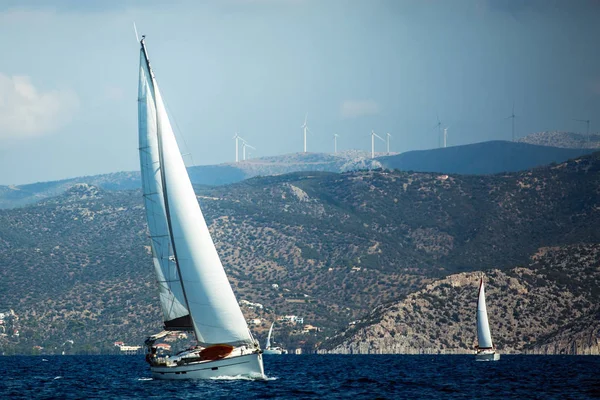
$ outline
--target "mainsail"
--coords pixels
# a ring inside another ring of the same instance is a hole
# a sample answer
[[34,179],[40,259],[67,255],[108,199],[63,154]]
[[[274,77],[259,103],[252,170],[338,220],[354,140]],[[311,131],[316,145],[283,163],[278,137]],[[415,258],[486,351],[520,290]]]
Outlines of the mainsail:
[[166,221],[161,178],[157,137],[156,110],[154,104],[154,95],[147,63],[142,51],[140,63],[138,101],[139,151],[143,194],[147,220],[151,241],[151,247],[156,277],[159,285],[159,296],[166,329],[172,330],[181,329],[193,329],[185,303],[182,289],[170,244],[171,240]]
[[477,325],[478,347],[480,349],[489,349],[493,348],[490,330],[489,325],[486,305],[485,298],[485,292],[483,280],[482,276],[480,283],[478,299],[477,312]]
[[272,324],[269,331],[266,344],[266,349],[270,348],[271,344],[271,339],[274,323],[272,323]]
[[[189,310],[197,341],[201,344],[206,345],[221,343],[236,345],[253,343],[253,339],[226,275],[201,211],[182,158],[155,78],[150,67],[145,46],[142,39],[140,78],[140,85],[146,87],[146,93],[153,94],[153,101],[145,101],[146,110],[144,114],[140,111],[140,122],[145,114],[145,135],[151,135],[155,130],[158,162],[153,164],[153,179],[161,183],[162,206],[164,210],[164,223],[160,224],[161,228],[167,227],[164,237],[168,237],[173,259],[181,285],[181,294],[171,287],[172,296]],[[167,276],[161,267],[167,281],[173,276]]]

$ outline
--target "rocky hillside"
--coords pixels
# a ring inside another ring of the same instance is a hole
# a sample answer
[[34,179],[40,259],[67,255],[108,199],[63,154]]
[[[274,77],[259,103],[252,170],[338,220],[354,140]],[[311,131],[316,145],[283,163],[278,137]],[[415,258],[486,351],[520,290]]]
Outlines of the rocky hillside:
[[[263,317],[269,320],[291,314],[304,317],[305,323],[316,325],[328,336],[376,307],[414,292],[437,279],[451,274],[494,268],[505,271],[524,263],[541,247],[600,242],[600,192],[600,153],[561,164],[519,173],[488,176],[467,176],[381,171],[365,171],[342,173],[307,172],[273,177],[255,178],[227,186],[198,188],[197,195],[238,298],[265,305]],[[116,340],[139,343],[148,332],[159,328],[160,319],[151,265],[140,191],[109,191],[81,183],[59,196],[22,209],[0,210],[0,310],[13,309],[21,318],[21,344],[57,346],[68,340],[96,348]],[[268,326],[267,322],[252,329],[260,333]]]
[[[531,259],[529,265],[502,271],[496,269],[485,271],[487,306],[492,336],[498,349],[505,353],[524,352],[538,354],[600,354],[600,244],[582,245],[540,249]],[[356,321],[343,333],[334,337],[322,344],[321,352],[349,354],[422,353],[471,353],[476,343],[476,312],[480,271],[452,275],[432,283],[400,301],[378,307],[362,320]]]
[[540,132],[534,133],[519,139],[518,142],[527,143],[535,145],[548,146],[573,149],[600,149],[600,134],[596,133],[590,133],[589,138],[587,135],[579,133],[555,131],[549,131],[547,132]]

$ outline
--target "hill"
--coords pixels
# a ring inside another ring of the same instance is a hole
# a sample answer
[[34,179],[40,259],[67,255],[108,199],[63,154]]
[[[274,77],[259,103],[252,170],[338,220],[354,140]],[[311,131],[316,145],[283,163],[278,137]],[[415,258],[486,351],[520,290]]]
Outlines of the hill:
[[[193,183],[197,185],[213,186],[235,183],[251,177],[258,176],[277,175],[299,171],[321,171],[340,172],[361,169],[380,168],[381,164],[377,160],[370,160],[370,153],[358,151],[347,151],[336,154],[316,153],[299,153],[245,160],[238,163],[228,163],[216,165],[193,166],[188,168],[188,172]],[[37,202],[43,199],[59,195],[75,185],[82,183],[93,185],[106,190],[120,190],[135,189],[141,187],[140,174],[136,172],[122,172],[91,176],[87,176],[57,181],[45,182],[23,185],[0,186],[0,209],[18,207]]]
[[544,131],[531,134],[519,139],[518,142],[527,143],[536,145],[575,149],[600,149],[600,134],[590,134],[589,137],[584,134],[571,132],[551,131]]
[[428,172],[436,172],[450,174],[470,174],[479,175],[521,171],[544,165],[561,162],[593,152],[593,149],[569,149],[543,146],[525,143],[516,143],[504,141],[491,141],[473,144],[428,150],[406,152],[398,155],[377,158],[385,168],[409,171]]
[[[188,172],[193,183],[200,186],[215,186],[235,183],[252,177],[278,175],[295,172],[310,171],[339,172],[380,168],[397,169],[408,171],[469,174],[474,175],[526,170],[538,166],[561,162],[592,152],[592,149],[567,149],[508,142],[495,141],[438,149],[406,152],[398,155],[384,156],[380,152],[374,160],[369,152],[351,150],[335,154],[317,153],[297,153],[252,159],[233,163],[189,167]],[[0,208],[12,208],[34,203],[43,199],[59,195],[75,184],[86,183],[108,190],[120,190],[135,189],[141,186],[139,172],[135,171],[81,177],[65,180],[14,186],[0,186]]]
[[[523,172],[488,176],[467,176],[376,170],[341,173],[309,172],[254,178],[226,186],[197,188],[197,194],[218,249],[238,298],[265,305],[262,311],[245,309],[247,317],[259,315],[264,321],[252,328],[261,336],[271,320],[282,315],[302,315],[305,321],[322,329],[321,335],[328,336],[377,306],[404,297],[447,275],[495,268],[503,272],[526,263],[539,248],[599,242],[600,152],[564,163]],[[0,307],[13,310],[20,316],[21,336],[16,344],[27,347],[36,344],[55,347],[68,339],[98,350],[116,340],[140,343],[146,334],[160,328],[160,319],[151,267],[140,191],[110,191],[82,183],[60,195],[20,209],[0,210]],[[295,326],[287,326],[291,338],[283,340],[311,343]]]
[[[600,262],[600,244],[541,248],[531,259],[529,265],[502,271],[496,269],[486,271],[486,294],[491,333],[496,346],[503,353],[523,352],[537,354],[600,354]],[[397,302],[378,307],[362,320],[356,321],[343,333],[324,343],[321,352],[349,354],[422,353],[472,353],[476,343],[476,305],[480,272],[452,275],[437,281]]]

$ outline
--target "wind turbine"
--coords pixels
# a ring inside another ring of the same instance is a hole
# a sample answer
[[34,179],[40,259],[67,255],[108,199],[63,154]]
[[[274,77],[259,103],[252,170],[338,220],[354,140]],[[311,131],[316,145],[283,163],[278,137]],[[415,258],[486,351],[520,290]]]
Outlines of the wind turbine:
[[438,115],[436,113],[437,123],[435,126],[438,130],[438,148],[441,147],[441,135],[442,137],[441,126],[442,124],[440,120]]
[[447,135],[448,127],[445,127],[443,131],[443,147],[446,148],[447,146]]
[[338,153],[337,152],[337,137],[339,137],[339,135],[335,133],[333,134],[334,140],[334,154]]
[[247,143],[244,139],[242,145],[243,160],[246,160],[246,148],[248,148],[256,150],[256,148],[248,144]]
[[514,102],[513,100],[512,113],[509,117],[505,118],[508,119],[512,119],[512,141],[515,142],[515,120],[516,116],[514,112]]
[[391,137],[393,136],[389,133],[387,133],[386,136],[387,142],[386,140],[387,146],[387,153],[389,156],[390,152],[390,137]]
[[589,133],[590,129],[590,124],[591,120],[587,119],[588,120],[578,119],[573,119],[574,121],[585,122],[586,124],[586,134],[588,144],[590,141],[590,137]]
[[307,122],[307,117],[308,113],[306,113],[304,122],[301,126],[301,127],[303,130],[304,148],[304,153],[308,152],[307,151],[307,131],[311,131],[308,129]]
[[374,138],[376,137],[385,142],[385,140],[383,138],[378,135],[372,130],[371,134],[372,150],[372,158],[374,158]]
[[238,154],[239,149],[239,145],[238,143],[241,138],[237,132],[236,132],[233,138],[235,141],[235,161],[236,163],[239,162],[239,152]]

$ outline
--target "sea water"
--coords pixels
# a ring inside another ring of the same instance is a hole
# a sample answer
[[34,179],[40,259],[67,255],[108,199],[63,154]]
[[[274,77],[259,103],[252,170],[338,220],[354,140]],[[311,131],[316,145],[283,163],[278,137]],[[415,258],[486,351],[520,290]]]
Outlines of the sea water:
[[63,399],[149,399],[286,399],[474,399],[478,398],[551,399],[583,399],[600,398],[600,356],[534,356],[504,355],[498,362],[476,362],[474,356],[457,355],[423,356],[393,355],[285,355],[264,357],[265,372],[270,379],[262,381],[226,377],[204,381],[164,381],[152,379],[144,356],[20,356],[0,357],[0,399],[58,398]]

